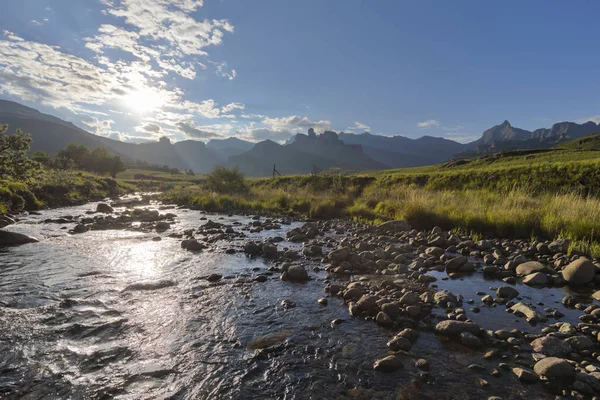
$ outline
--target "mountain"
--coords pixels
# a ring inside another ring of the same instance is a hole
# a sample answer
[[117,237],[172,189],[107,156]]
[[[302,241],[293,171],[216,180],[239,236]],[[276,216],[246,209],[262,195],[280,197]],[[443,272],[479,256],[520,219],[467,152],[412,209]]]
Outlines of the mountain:
[[600,125],[590,121],[583,124],[579,124],[572,122],[560,122],[553,125],[550,129],[542,128],[530,131],[512,127],[508,121],[493,127],[485,131],[480,139],[466,145],[468,150],[457,154],[453,158],[464,158],[471,157],[483,154],[495,153],[503,151],[522,149],[549,148],[557,144],[592,134],[600,131]]
[[293,140],[284,145],[268,140],[257,143],[252,149],[242,154],[230,157],[228,164],[232,167],[237,167],[249,176],[271,176],[274,164],[281,174],[302,174],[309,173],[316,167],[320,170],[325,170],[331,168],[337,168],[347,170],[368,170],[383,169],[387,166],[376,161],[364,154],[360,145],[347,145],[340,141],[335,132],[326,132],[320,135],[316,135],[313,130],[309,130],[309,135],[297,134]]
[[361,145],[364,152],[373,159],[387,165],[391,168],[397,168],[419,166],[434,164],[446,161],[455,154],[465,150],[465,145],[451,140],[436,137],[426,136],[416,139],[411,139],[400,135],[389,137],[385,136],[373,135],[369,133],[358,134],[340,133],[339,137],[345,144],[356,144]]
[[225,139],[211,139],[206,145],[206,147],[215,151],[223,158],[226,159],[231,156],[238,155],[243,153],[251,149],[255,144],[251,142],[245,141],[234,137],[230,137]]
[[294,140],[284,146],[315,156],[320,157],[329,161],[316,165],[321,169],[331,168],[331,167],[350,170],[372,170],[390,168],[385,164],[373,159],[363,152],[361,144],[346,144],[339,138],[337,133],[330,131],[326,131],[320,135],[316,135],[312,127],[307,134],[296,134]]

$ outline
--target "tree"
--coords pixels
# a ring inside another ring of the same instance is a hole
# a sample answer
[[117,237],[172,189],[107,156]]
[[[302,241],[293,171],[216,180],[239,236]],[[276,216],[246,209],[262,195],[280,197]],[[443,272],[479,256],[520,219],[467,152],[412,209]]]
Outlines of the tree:
[[19,180],[29,178],[36,168],[36,163],[27,156],[32,140],[30,134],[23,134],[21,130],[17,129],[16,133],[12,135],[7,135],[8,125],[0,124],[0,178],[9,177]]
[[230,169],[224,167],[218,166],[213,169],[213,171],[207,175],[206,187],[210,190],[217,193],[226,193],[230,194],[237,193],[241,194],[249,192],[249,189],[245,181],[244,174],[236,168]]
[[76,167],[84,169],[85,164],[87,163],[91,153],[89,149],[86,146],[74,143],[69,143],[65,148],[61,150],[56,154],[56,158],[63,158],[68,159],[73,161]]
[[119,156],[115,156],[113,157],[112,158],[112,162],[110,166],[110,168],[108,172],[110,173],[111,177],[116,178],[116,177],[119,172],[123,172],[127,169],[125,165]]
[[31,159],[36,162],[40,163],[42,165],[46,166],[50,166],[50,165],[52,161],[51,157],[45,152],[41,150],[37,150],[31,155]]

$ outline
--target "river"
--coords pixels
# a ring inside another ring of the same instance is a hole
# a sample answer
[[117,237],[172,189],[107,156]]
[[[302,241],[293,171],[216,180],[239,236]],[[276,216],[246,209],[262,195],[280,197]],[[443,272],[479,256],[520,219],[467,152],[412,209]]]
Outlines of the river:
[[[168,234],[198,227],[209,219],[241,229],[253,220],[249,217],[217,215],[184,209],[168,210],[177,214],[176,223],[165,233],[120,230],[94,231],[73,235],[66,231],[75,224],[41,223],[46,219],[68,215],[79,216],[96,207],[93,203],[81,206],[44,211],[39,215],[23,216],[20,222],[7,229],[37,237],[41,242],[0,249],[0,398],[17,399],[336,399],[486,398],[492,394],[507,399],[549,397],[539,386],[523,386],[508,372],[501,378],[487,377],[488,387],[477,386],[478,375],[467,370],[467,366],[476,362],[490,369],[498,364],[481,358],[476,351],[457,350],[429,333],[423,333],[411,351],[415,359],[406,358],[404,370],[389,374],[372,370],[373,361],[390,353],[385,344],[394,333],[368,321],[350,318],[342,300],[330,297],[327,307],[316,302],[323,296],[327,272],[308,270],[313,279],[305,284],[284,282],[267,270],[273,264],[260,258],[248,259],[242,251],[245,241],[280,236],[301,223],[282,225],[280,229],[247,234],[247,238],[232,242],[218,242],[204,252],[190,253],[180,247],[181,240]],[[423,382],[412,363],[419,357],[430,361],[432,381]],[[481,321],[503,326],[516,318],[512,316],[498,320],[492,311],[479,313]],[[439,286],[460,290],[460,281],[439,281]],[[206,275],[220,273],[225,277],[217,283],[207,282]],[[282,300],[293,300],[297,307],[284,308]],[[253,282],[253,276],[267,275],[267,282]],[[279,247],[300,248],[297,244],[282,242]],[[491,286],[482,279],[471,288]],[[224,252],[232,247],[238,251],[234,254]],[[537,296],[551,296],[536,290]]]

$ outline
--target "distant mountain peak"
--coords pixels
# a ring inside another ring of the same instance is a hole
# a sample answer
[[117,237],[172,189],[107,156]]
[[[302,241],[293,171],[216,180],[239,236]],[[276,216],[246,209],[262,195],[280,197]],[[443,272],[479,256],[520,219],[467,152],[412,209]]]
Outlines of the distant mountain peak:
[[510,127],[511,127],[511,123],[507,120],[505,120],[501,125],[501,126]]

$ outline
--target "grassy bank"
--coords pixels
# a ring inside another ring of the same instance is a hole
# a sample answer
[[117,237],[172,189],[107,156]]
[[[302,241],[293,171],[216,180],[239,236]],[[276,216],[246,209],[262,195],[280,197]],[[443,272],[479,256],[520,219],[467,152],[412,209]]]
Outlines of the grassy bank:
[[69,171],[50,169],[41,169],[36,176],[25,182],[18,182],[10,180],[0,180],[0,214],[11,212],[17,212],[25,210],[36,210],[46,206],[53,207],[70,205],[83,200],[99,199],[131,192],[137,191],[138,187],[121,180],[79,171]]
[[378,222],[391,219],[405,219],[418,229],[427,229],[435,226],[488,236],[531,239],[532,237],[553,238],[568,238],[574,241],[571,249],[600,258],[600,152],[594,150],[566,149],[514,152],[434,166],[351,175],[289,176],[271,179],[258,179],[246,180],[250,190],[243,194],[215,194],[198,185],[177,188],[166,193],[166,200],[211,211],[240,211],[282,214],[301,214],[316,218],[350,217],[369,222]]

